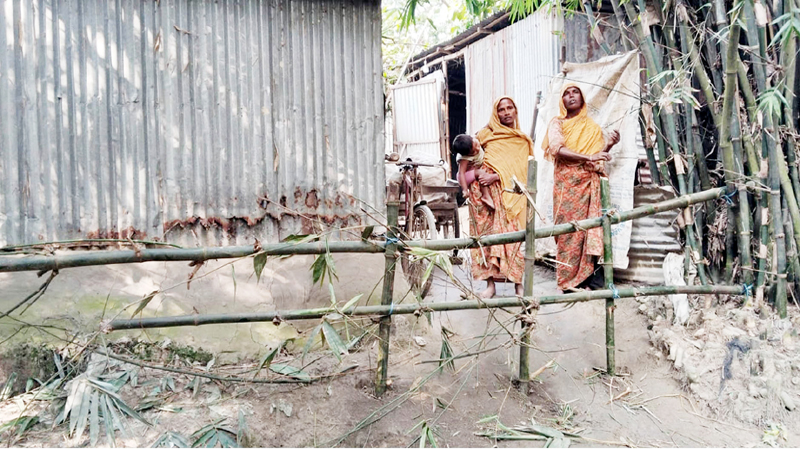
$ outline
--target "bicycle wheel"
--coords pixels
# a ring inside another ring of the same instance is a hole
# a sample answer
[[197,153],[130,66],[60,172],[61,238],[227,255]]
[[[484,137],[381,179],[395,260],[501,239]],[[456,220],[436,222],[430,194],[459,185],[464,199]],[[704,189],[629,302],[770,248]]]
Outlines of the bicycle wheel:
[[[412,240],[432,240],[438,237],[435,218],[432,212],[428,206],[423,204],[415,207],[411,223],[407,224],[407,232]],[[428,277],[423,285],[422,279],[428,266],[429,261],[424,260],[412,261],[408,255],[402,255],[401,260],[401,265],[405,276],[414,291],[424,298],[428,293],[432,284],[432,277]]]

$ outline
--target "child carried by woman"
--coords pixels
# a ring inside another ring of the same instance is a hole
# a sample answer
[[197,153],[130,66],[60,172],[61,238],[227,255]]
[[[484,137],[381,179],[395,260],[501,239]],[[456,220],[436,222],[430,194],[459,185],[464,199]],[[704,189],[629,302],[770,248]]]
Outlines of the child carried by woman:
[[[484,151],[478,140],[471,136],[466,134],[460,134],[454,139],[451,150],[457,157],[459,169],[457,178],[463,192],[466,193],[470,184],[478,179],[481,174],[485,173],[482,168],[484,161]],[[481,200],[489,209],[494,210],[495,206],[489,191],[489,187],[481,185]]]

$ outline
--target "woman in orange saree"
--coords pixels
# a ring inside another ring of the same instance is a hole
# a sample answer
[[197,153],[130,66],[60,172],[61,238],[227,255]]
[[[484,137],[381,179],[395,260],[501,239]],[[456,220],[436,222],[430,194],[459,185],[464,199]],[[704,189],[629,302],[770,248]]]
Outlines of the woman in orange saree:
[[[528,157],[533,155],[533,142],[519,127],[516,105],[510,97],[500,97],[494,104],[489,124],[477,133],[477,139],[485,151],[484,164],[485,173],[469,186],[468,197],[470,201],[470,235],[475,236],[503,233],[525,229],[525,217],[526,205],[524,196],[507,192],[503,188],[513,188],[512,178],[525,182],[527,178],[527,165]],[[521,243],[502,245],[472,249],[472,275],[477,280],[486,280],[487,288],[481,295],[485,298],[490,298],[496,294],[495,279],[514,282],[517,295],[522,295],[522,277],[524,269],[524,257],[521,250]],[[481,199],[481,186],[488,186],[495,208],[490,210]]]
[[[567,223],[592,217],[599,217],[601,212],[600,199],[600,175],[605,176],[604,162],[610,160],[609,150],[619,141],[619,133],[615,130],[605,137],[600,127],[589,116],[582,92],[575,83],[567,83],[561,89],[560,114],[551,120],[542,146],[545,152],[545,158],[554,162],[553,210],[554,224]],[[557,252],[557,281],[559,289],[568,290],[579,287],[599,288],[603,286],[602,273],[595,270],[596,261],[602,253],[602,228],[593,229],[556,236]]]

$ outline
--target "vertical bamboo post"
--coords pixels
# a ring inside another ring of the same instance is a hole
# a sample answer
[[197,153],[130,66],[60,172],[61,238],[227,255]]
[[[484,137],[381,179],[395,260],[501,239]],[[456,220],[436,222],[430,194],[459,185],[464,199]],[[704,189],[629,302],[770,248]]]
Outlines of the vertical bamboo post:
[[[603,176],[601,179],[601,204],[603,212],[602,226],[603,230],[603,244],[604,248],[603,257],[604,279],[606,288],[615,291],[613,284],[614,277],[613,269],[612,235],[611,231],[610,212],[611,210],[609,180]],[[606,310],[606,341],[607,373],[611,376],[615,376],[615,334],[614,319],[615,301],[613,297],[606,299],[605,312]]]
[[[390,187],[387,200],[387,244],[385,248],[385,266],[381,305],[391,305],[393,301],[393,292],[396,262],[396,256],[398,245],[396,241],[399,205],[399,189],[395,187]],[[389,353],[389,344],[391,328],[391,315],[381,316],[378,333],[379,343],[375,388],[375,395],[380,398],[387,388]]]
[[[533,297],[535,253],[535,215],[534,206],[528,202],[525,247],[525,259],[523,283],[523,293],[524,297]],[[520,343],[519,364],[519,377],[520,389],[527,395],[530,378],[529,355],[531,325],[523,320]],[[537,162],[532,159],[528,161],[527,190],[531,197],[535,201],[537,189],[536,185],[537,167]]]

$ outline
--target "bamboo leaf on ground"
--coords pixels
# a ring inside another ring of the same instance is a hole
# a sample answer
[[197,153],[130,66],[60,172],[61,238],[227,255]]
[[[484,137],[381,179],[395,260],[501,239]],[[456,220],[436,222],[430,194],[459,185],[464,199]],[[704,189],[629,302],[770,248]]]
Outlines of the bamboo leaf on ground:
[[327,321],[323,321],[321,325],[324,337],[330,348],[338,360],[341,361],[341,356],[348,354],[347,346],[342,340],[338,333]]
[[152,448],[186,448],[190,447],[190,445],[183,436],[177,433],[173,432],[165,432],[152,444],[149,446]]
[[280,351],[286,343],[285,339],[271,351],[267,353],[264,357],[259,363],[253,376],[254,380],[260,372],[265,366],[269,366],[274,358]]
[[296,379],[303,381],[311,381],[310,375],[298,368],[285,364],[280,363],[276,363],[269,366],[270,370],[276,373],[283,375],[289,376]]
[[311,348],[316,337],[320,332],[322,328],[322,323],[313,328],[309,336],[306,341],[301,358],[301,362],[303,362],[308,352]]
[[0,433],[7,431],[9,431],[15,434],[17,438],[21,438],[25,432],[39,422],[39,416],[32,416],[24,415],[11,420],[0,425]]
[[3,388],[0,392],[0,401],[3,401],[11,397],[13,386],[16,381],[17,377],[17,373],[13,372],[8,378]]

